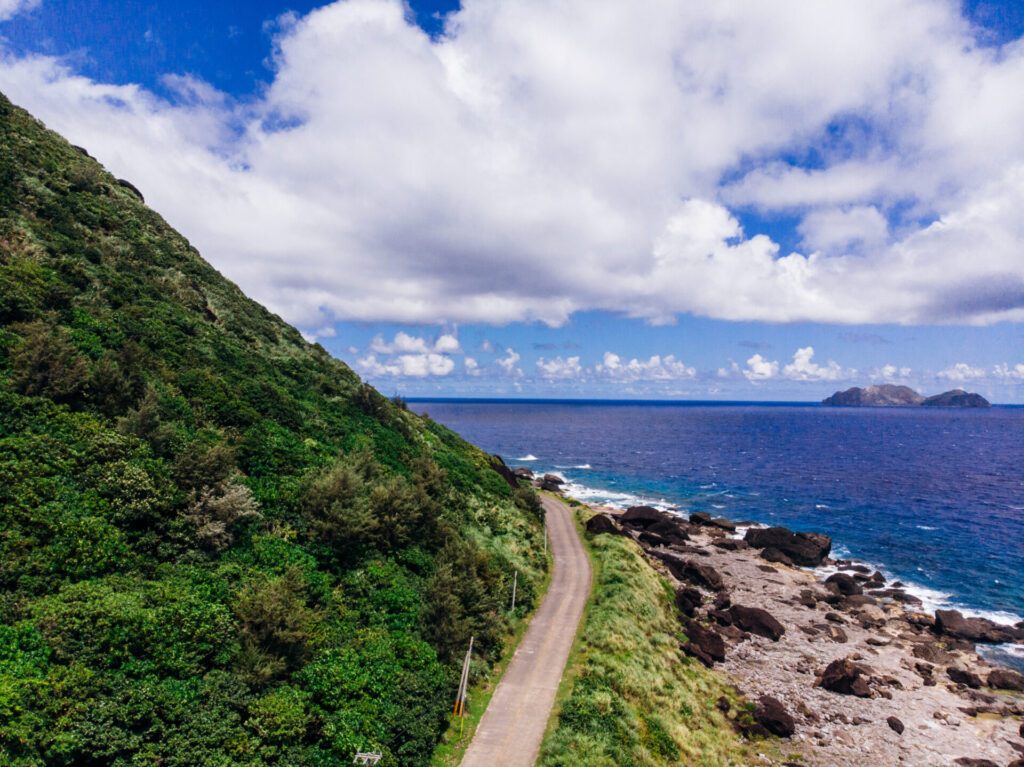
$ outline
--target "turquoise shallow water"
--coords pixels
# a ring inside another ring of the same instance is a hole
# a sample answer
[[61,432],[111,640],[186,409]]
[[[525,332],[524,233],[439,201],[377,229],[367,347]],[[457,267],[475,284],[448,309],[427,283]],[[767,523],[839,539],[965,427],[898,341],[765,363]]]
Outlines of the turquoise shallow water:
[[866,560],[911,585],[930,607],[953,607],[1006,622],[1017,622],[1024,613],[1024,408],[997,407],[985,410],[830,408],[818,406],[631,402],[435,401],[410,403],[481,447],[502,456],[509,465],[559,473],[571,483],[571,493],[588,500],[626,506],[642,502],[689,511],[705,510],[730,518],[827,533],[833,537],[837,554]]

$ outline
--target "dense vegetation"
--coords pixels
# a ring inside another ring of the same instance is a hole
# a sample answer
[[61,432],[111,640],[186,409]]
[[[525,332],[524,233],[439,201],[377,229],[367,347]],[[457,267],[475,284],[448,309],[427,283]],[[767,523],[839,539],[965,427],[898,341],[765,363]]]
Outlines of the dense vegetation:
[[472,633],[483,660],[498,658],[509,620],[504,611],[513,569],[519,569],[518,609],[529,610],[542,577],[540,509],[531,491],[512,489],[485,455],[436,423],[382,397],[342,364],[252,301],[212,268],[126,185],[0,95],[0,765],[329,765],[350,763],[355,749],[383,748],[385,765],[425,765],[442,730],[458,676],[456,665]]
[[[744,707],[735,689],[724,684],[719,676],[684,655],[680,649],[681,632],[670,586],[649,566],[636,543],[620,536],[598,535],[585,540],[595,571],[593,592],[563,686],[572,688],[561,704],[555,728],[545,737],[537,764],[542,767],[618,767],[622,765],[653,767],[676,765],[715,767],[752,763],[754,749],[742,741],[716,706],[718,698],[725,697],[734,705]],[[585,507],[576,506],[582,522],[594,513]]]

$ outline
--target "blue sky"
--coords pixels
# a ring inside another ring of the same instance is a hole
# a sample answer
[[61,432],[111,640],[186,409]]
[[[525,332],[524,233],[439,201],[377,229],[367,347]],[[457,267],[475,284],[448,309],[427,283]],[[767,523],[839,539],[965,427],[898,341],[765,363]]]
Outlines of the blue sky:
[[1014,2],[926,2],[804,3],[632,4],[592,2],[420,3],[356,0],[335,3],[115,3],[102,0],[0,0],[0,90],[143,189],[149,201],[221,271],[386,392],[417,396],[509,396],[817,400],[839,388],[883,382],[907,383],[928,394],[961,385],[1000,402],[1024,402],[1024,229],[1018,213],[1024,201],[1024,5]]

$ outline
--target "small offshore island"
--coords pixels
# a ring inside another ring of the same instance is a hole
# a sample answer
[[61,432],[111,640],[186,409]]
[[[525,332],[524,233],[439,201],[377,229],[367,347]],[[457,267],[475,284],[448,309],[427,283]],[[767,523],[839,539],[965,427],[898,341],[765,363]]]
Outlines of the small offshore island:
[[837,392],[822,401],[822,405],[831,406],[860,407],[947,407],[970,408],[987,408],[991,406],[990,402],[977,393],[969,393],[959,388],[928,397],[924,396],[907,386],[887,384],[883,385],[872,385],[865,388],[855,387]]

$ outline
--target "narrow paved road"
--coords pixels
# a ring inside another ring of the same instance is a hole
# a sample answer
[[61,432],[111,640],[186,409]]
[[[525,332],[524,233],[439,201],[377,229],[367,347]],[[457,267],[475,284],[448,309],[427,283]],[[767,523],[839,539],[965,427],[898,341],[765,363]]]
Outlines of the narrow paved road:
[[591,587],[591,567],[573,522],[571,510],[566,504],[543,495],[542,501],[547,513],[549,540],[554,560],[552,579],[546,594],[493,696],[461,763],[461,767],[530,767],[534,764],[579,621]]

